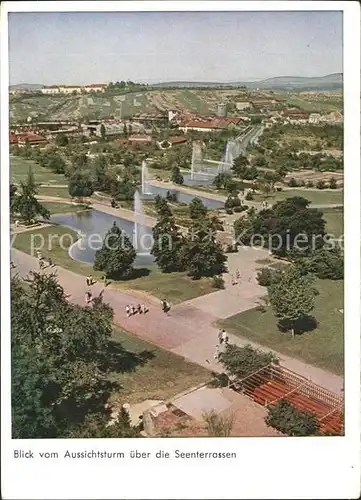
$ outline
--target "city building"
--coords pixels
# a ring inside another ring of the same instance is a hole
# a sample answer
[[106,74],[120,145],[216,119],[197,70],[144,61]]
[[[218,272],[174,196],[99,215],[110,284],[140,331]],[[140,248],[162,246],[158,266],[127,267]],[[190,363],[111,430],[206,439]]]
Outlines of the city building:
[[186,133],[190,130],[205,132],[211,132],[223,130],[231,126],[236,127],[243,125],[244,120],[239,117],[230,117],[222,118],[218,117],[220,118],[216,118],[205,120],[193,120],[183,123],[178,128]]
[[133,135],[128,137],[128,142],[133,145],[136,144],[150,144],[152,141],[152,137],[148,135]]
[[251,103],[248,101],[239,101],[235,103],[237,111],[238,110],[243,110],[248,109],[252,107]]
[[14,145],[16,144],[20,146],[31,145],[29,146],[45,145],[47,142],[46,138],[38,134],[37,134],[30,132],[26,132],[28,133],[10,134],[9,138],[10,144]]
[[88,85],[57,85],[45,86],[40,90],[44,94],[48,94],[52,95],[57,94],[75,94],[73,93],[79,94],[93,92],[103,92],[107,86],[104,84],[90,84]]
[[226,117],[227,115],[227,104],[223,103],[219,103],[217,107],[217,116],[220,117]]
[[321,115],[318,113],[311,113],[309,117],[309,123],[312,124],[317,124],[319,123],[321,119]]

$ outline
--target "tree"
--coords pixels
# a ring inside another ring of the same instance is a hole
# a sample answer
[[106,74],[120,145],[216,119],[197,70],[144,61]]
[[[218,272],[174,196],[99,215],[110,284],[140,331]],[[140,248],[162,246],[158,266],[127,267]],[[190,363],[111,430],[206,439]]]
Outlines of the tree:
[[69,193],[71,197],[82,199],[84,197],[89,197],[93,194],[94,190],[93,189],[93,185],[91,179],[87,175],[80,172],[74,172],[69,179],[68,188]]
[[98,414],[100,419],[110,418],[104,407],[110,388],[107,378],[107,366],[109,341],[112,333],[112,314],[106,314],[99,308],[82,308],[67,301],[62,288],[57,281],[55,276],[39,273],[31,273],[24,289],[24,281],[13,277],[11,284],[11,313],[12,335],[11,341],[12,369],[12,430],[13,438],[70,438],[70,431],[84,427],[86,420]]
[[330,177],[329,184],[329,188],[332,189],[337,189],[337,182],[335,178],[336,177],[332,177],[331,179]]
[[13,196],[13,211],[20,214],[21,218],[23,218],[26,224],[31,224],[35,220],[38,215],[48,220],[50,217],[50,212],[36,199],[37,187],[31,168],[30,168],[25,182],[22,181],[20,185],[21,192],[15,199]]
[[156,200],[156,208],[158,215],[158,219],[156,225],[152,228],[154,244],[150,253],[155,257],[155,261],[159,268],[164,272],[172,272],[182,270],[183,266],[180,258],[182,245],[183,245],[183,238],[177,226],[173,215],[168,205],[167,201],[158,197]]
[[195,219],[189,231],[185,236],[185,241],[181,251],[181,260],[189,274],[193,279],[198,279],[202,276],[209,276],[220,275],[226,271],[226,265],[227,257],[224,253],[221,246],[216,240],[211,221],[206,218],[202,219]]
[[206,207],[203,203],[200,198],[196,197],[195,198],[194,197],[189,205],[190,218],[193,220],[198,220],[202,219],[206,216],[207,212],[207,208]]
[[119,279],[130,275],[133,270],[133,266],[136,256],[136,252],[128,236],[114,222],[112,227],[108,231],[103,242],[102,248],[96,251],[94,263],[94,270],[104,271],[107,278]]
[[344,278],[344,258],[343,253],[339,245],[335,245],[334,247],[329,249],[323,248],[313,252],[307,260],[307,268],[309,272],[313,273],[320,279],[340,280]]
[[288,401],[284,399],[282,399],[269,408],[269,412],[266,421],[267,425],[271,426],[283,433],[289,436],[306,436],[315,435],[319,428],[316,416],[299,410]]
[[242,154],[240,155],[234,159],[232,169],[235,174],[236,175],[241,178],[243,178],[245,172],[248,168],[249,166],[249,162],[247,158],[247,157]]
[[291,330],[293,339],[295,337],[295,333],[301,322],[307,318],[314,308],[316,291],[313,285],[313,279],[311,275],[303,275],[298,267],[293,265],[290,265],[285,267],[277,281],[273,281],[268,288],[269,300],[272,308],[277,318],[279,318],[280,322],[287,330]]
[[219,358],[220,362],[225,368],[227,373],[233,377],[235,377],[240,380],[266,367],[272,363],[278,364],[278,358],[271,352],[266,352],[256,349],[249,345],[241,347],[234,344],[228,344],[223,352],[220,353]]
[[68,136],[64,134],[58,134],[56,137],[55,141],[56,145],[60,147],[64,147],[68,145],[69,141]]
[[228,437],[231,435],[232,429],[234,425],[235,419],[234,413],[229,413],[231,414],[225,416],[218,414],[213,410],[203,413],[203,418],[207,425],[207,429],[209,437]]
[[106,132],[105,125],[102,123],[100,126],[100,132],[102,140],[105,141],[106,136]]
[[10,199],[10,214],[12,215],[17,212],[17,186],[11,183],[10,186],[10,191],[9,195]]
[[128,137],[128,132],[127,128],[126,123],[124,123],[123,128],[123,135],[124,137]]
[[171,180],[173,182],[176,184],[182,185],[184,183],[184,179],[180,171],[180,170],[179,166],[175,165],[172,169]]

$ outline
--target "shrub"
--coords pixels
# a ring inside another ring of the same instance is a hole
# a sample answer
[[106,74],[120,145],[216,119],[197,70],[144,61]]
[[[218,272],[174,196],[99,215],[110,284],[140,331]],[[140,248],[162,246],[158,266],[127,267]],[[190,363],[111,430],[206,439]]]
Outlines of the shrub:
[[269,412],[266,421],[267,425],[271,426],[283,433],[289,436],[308,436],[315,435],[318,431],[319,426],[316,417],[309,413],[300,411],[289,402],[286,400],[281,400],[269,409]]
[[276,186],[276,191],[279,192],[283,191],[283,188],[279,186],[277,188]]
[[291,178],[288,183],[288,186],[291,187],[297,187],[298,185],[298,184],[295,178]]
[[311,188],[315,187],[314,186],[314,183],[311,181],[307,181],[306,186],[306,187]]
[[326,184],[324,180],[319,180],[316,185],[317,189],[324,189],[326,188]]
[[337,189],[337,182],[335,178],[333,176],[329,181],[329,188],[332,189]]
[[233,214],[233,210],[231,209],[227,209],[226,212],[226,214],[231,215]]
[[234,208],[234,212],[236,213],[240,213],[249,209],[248,205],[240,205],[242,206],[237,206]]
[[259,285],[266,287],[270,286],[273,281],[273,279],[274,271],[271,269],[267,267],[263,267],[257,274],[256,278]]
[[212,279],[212,287],[218,289],[223,289],[225,288],[225,284],[224,279],[220,276],[214,276]]
[[305,181],[302,179],[301,178],[298,182],[298,185],[301,187],[305,186]]
[[229,374],[239,379],[242,379],[262,368],[267,366],[272,363],[278,363],[278,359],[274,353],[270,352],[266,352],[256,349],[249,345],[241,347],[234,344],[228,344],[223,352],[219,353],[219,360]]
[[254,199],[253,195],[251,191],[248,191],[245,196],[245,200],[250,201]]

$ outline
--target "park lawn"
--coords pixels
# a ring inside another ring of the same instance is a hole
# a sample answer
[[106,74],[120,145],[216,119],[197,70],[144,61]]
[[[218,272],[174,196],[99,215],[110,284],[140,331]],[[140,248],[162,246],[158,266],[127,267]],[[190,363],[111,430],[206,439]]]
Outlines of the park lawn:
[[38,196],[43,196],[58,197],[63,198],[70,199],[70,197],[69,192],[67,187],[45,186],[40,186],[38,189]]
[[79,204],[75,204],[56,202],[43,202],[42,205],[49,210],[51,214],[55,214],[74,213],[86,210],[89,208],[85,205]]
[[323,217],[326,222],[326,231],[330,234],[334,235],[335,237],[340,238],[344,233],[344,215],[343,211],[333,210],[327,210],[322,210],[324,214]]
[[[113,339],[116,344],[120,344],[125,351],[121,356],[120,362],[126,369],[116,372],[111,372],[109,379],[119,383],[122,388],[114,392],[110,398],[114,402],[135,404],[148,399],[165,401],[184,391],[203,383],[210,381],[212,377],[208,370],[186,360],[182,357],[165,350],[127,333],[114,326],[113,333]],[[144,364],[138,362],[143,358],[147,359]]]
[[296,196],[300,196],[305,198],[314,204],[336,204],[343,205],[343,191],[324,191],[326,190],[311,191],[306,189],[302,190],[294,189],[289,189],[281,191],[277,191],[273,193],[268,197],[264,197],[264,195],[258,194],[254,195],[254,201],[261,201],[265,200],[271,203],[275,203],[276,201],[280,201]]
[[31,160],[26,159],[16,156],[10,156],[10,172],[11,182],[17,184],[26,179],[30,167],[32,170],[36,183],[44,183],[54,185],[54,186],[58,184],[63,185],[67,185],[67,181],[64,175],[55,173],[41,166],[35,162]]
[[120,282],[113,282],[113,285],[116,287],[142,291],[150,294],[160,299],[165,298],[173,305],[207,294],[217,291],[212,286],[212,281],[208,278],[202,278],[198,280],[192,280],[185,272],[163,273],[158,270],[152,270],[149,275],[127,280]]
[[318,322],[317,329],[298,335],[293,341],[290,333],[281,333],[277,327],[277,321],[270,307],[263,313],[255,309],[249,310],[226,319],[219,322],[220,326],[240,337],[268,347],[283,354],[303,360],[311,364],[330,371],[339,375],[343,375],[344,363],[343,355],[344,333],[344,315],[338,310],[343,308],[343,281],[317,280],[316,285],[320,293],[316,298],[316,303],[313,314]]
[[[62,226],[52,225],[17,234],[13,242],[13,247],[30,255],[35,255],[33,248],[42,245],[41,251],[44,257],[50,257],[54,264],[84,276],[92,275],[97,281],[103,277],[103,272],[94,270],[92,265],[73,260],[68,253],[69,247],[78,240],[78,235],[75,230]],[[144,291],[160,299],[166,297],[171,304],[176,304],[216,291],[212,286],[212,281],[208,278],[202,278],[198,280],[193,280],[184,273],[161,273],[155,266],[151,266],[149,274],[131,279],[119,281],[111,281],[111,286],[121,289]]]

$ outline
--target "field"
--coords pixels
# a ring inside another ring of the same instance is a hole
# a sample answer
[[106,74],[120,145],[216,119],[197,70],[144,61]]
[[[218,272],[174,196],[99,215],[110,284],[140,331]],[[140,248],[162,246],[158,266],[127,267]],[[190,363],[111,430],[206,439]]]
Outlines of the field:
[[235,99],[245,99],[245,93],[240,89],[229,90],[217,89],[209,89],[205,90],[195,89],[154,89],[148,91],[113,94],[108,93],[94,96],[60,96],[12,97],[10,101],[10,116],[12,120],[21,121],[30,116],[45,120],[78,119],[85,116],[95,119],[108,118],[112,116],[119,117],[120,108],[124,117],[140,113],[157,113],[171,109],[194,112],[207,115],[216,112],[218,102],[224,102],[233,103]]
[[40,197],[43,196],[57,197],[70,199],[69,192],[67,187],[58,187],[54,186],[50,187],[46,186],[42,186],[38,188],[38,194]]
[[343,205],[343,191],[321,190],[294,189],[293,189],[289,189],[278,192],[273,192],[270,196],[265,198],[264,195],[258,194],[254,195],[254,200],[257,201],[267,200],[270,203],[272,203],[296,196],[300,196],[305,198],[311,202],[311,204],[321,205],[326,204],[336,204]]
[[[149,293],[161,299],[166,296],[170,303],[175,304],[216,291],[213,287],[210,279],[204,278],[193,281],[184,273],[162,273],[157,270],[156,266],[153,266],[148,269],[135,271],[139,277],[122,281],[112,282],[111,286],[122,289],[137,290]],[[68,249],[78,238],[77,233],[71,229],[61,226],[49,226],[33,230],[17,234],[12,244],[15,248],[31,255],[35,254],[33,247],[41,243],[44,257],[50,257],[54,263],[75,273],[86,276],[90,274],[96,279],[100,279],[104,273],[99,271],[94,271],[90,264],[74,261],[68,254]]]
[[54,173],[47,169],[42,167],[33,161],[14,156],[10,156],[10,174],[11,182],[17,184],[26,179],[30,167],[32,170],[36,183],[43,184],[49,184],[53,186],[60,185],[67,185],[67,181],[64,175]]
[[313,314],[318,322],[317,329],[298,335],[292,340],[290,333],[281,333],[277,327],[277,320],[270,309],[263,313],[255,309],[247,311],[226,319],[219,324],[224,328],[238,336],[269,347],[279,352],[302,360],[330,371],[337,374],[343,374],[343,345],[344,341],[343,326],[344,319],[343,314],[339,310],[343,310],[343,281],[317,280],[317,288],[320,293],[316,298],[316,304]]
[[338,238],[342,236],[344,232],[344,215],[343,211],[335,210],[331,210],[323,209],[324,216],[323,217],[326,221],[326,230],[329,234],[333,234],[334,236]]
[[49,202],[43,202],[42,205],[49,210],[51,214],[55,214],[74,213],[86,210],[87,209],[86,205],[77,204],[79,205],[65,203]]
[[113,328],[114,352],[118,354],[117,362],[123,369],[110,373],[110,379],[120,384],[122,388],[119,392],[115,392],[110,399],[114,402],[134,404],[148,399],[155,400],[166,400],[190,388],[209,381],[212,377],[209,371],[191,362],[187,362],[184,358],[164,350],[126,333],[117,328]]
[[296,106],[300,108],[305,111],[314,112],[327,112],[338,111],[342,110],[343,106],[343,98],[341,93],[302,92],[295,94],[287,95],[286,100],[287,103],[293,106]]

